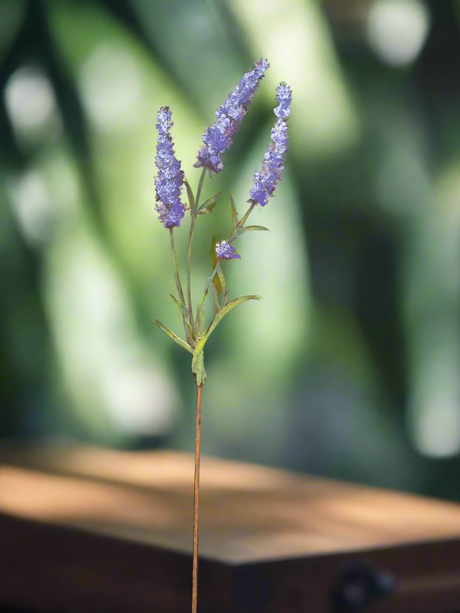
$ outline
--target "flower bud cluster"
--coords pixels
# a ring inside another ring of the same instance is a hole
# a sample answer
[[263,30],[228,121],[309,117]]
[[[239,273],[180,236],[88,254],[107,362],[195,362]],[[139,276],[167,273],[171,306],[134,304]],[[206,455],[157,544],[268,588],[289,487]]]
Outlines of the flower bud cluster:
[[284,158],[288,148],[288,131],[287,120],[291,111],[290,107],[292,98],[292,93],[289,86],[283,83],[278,86],[276,97],[279,103],[274,112],[278,118],[271,132],[271,136],[272,140],[266,151],[262,165],[262,170],[255,173],[253,187],[250,192],[250,202],[256,203],[265,206],[268,202],[268,198],[273,195],[277,183],[281,178],[281,174],[284,167]]
[[203,136],[204,145],[198,153],[196,167],[204,167],[217,174],[224,168],[221,159],[221,154],[233,144],[231,136],[237,131],[241,122],[244,117],[265,72],[269,67],[268,61],[261,58],[260,62],[256,62],[253,69],[245,74],[236,87],[219,109],[215,113],[217,120],[208,128]]
[[216,243],[216,253],[219,259],[240,259],[240,255],[235,253],[235,248],[230,245],[227,241],[224,240],[220,243]]
[[174,151],[174,147],[170,131],[173,124],[171,117],[172,114],[168,107],[162,107],[158,113],[157,118],[158,141],[157,148],[156,165],[158,169],[158,173],[155,180],[156,188],[156,209],[165,228],[180,226],[180,223],[185,213],[185,207],[181,200],[181,192],[184,181],[184,174],[181,169],[181,165],[175,156]]

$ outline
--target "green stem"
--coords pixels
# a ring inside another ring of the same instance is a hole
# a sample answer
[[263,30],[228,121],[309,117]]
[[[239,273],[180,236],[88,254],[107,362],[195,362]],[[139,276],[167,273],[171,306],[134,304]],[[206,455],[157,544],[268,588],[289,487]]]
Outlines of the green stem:
[[180,278],[175,247],[174,233],[174,229],[172,226],[170,229],[170,243],[172,256],[173,264],[176,286],[178,292],[179,298],[185,305],[185,300],[181,283]]
[[[174,236],[174,228],[170,228],[170,242],[176,286],[178,292],[179,298],[185,306],[185,300],[183,291],[180,279],[180,275],[178,267]],[[188,343],[194,348],[194,342],[192,334],[193,330],[184,314],[182,315],[183,324],[187,339]]]
[[216,275],[218,267],[219,267],[220,261],[218,261],[214,267],[212,271],[210,276],[209,276],[204,290],[203,295],[199,304],[201,307],[203,304],[211,284],[215,275]]
[[256,203],[251,203],[250,207],[249,207],[241,221],[239,222],[238,226],[243,227],[248,218],[252,212],[256,205]]
[[203,168],[198,187],[194,207],[191,211],[191,222],[189,240],[187,259],[187,298],[188,302],[187,306],[191,323],[195,331],[195,326],[193,314],[191,288],[191,264],[193,241],[200,198],[207,169]]
[[254,209],[256,205],[256,204],[252,202],[250,206],[241,220],[238,224],[236,229],[236,233],[232,235],[230,239],[227,241],[229,245],[230,244],[239,236],[238,230],[239,228],[243,228],[248,218]]
[[197,214],[199,207],[201,195],[202,190],[207,170],[206,168],[203,168],[200,178],[195,201],[195,216],[197,216]]
[[[202,306],[206,297],[214,277],[217,273],[220,264],[219,260],[214,267],[210,275],[207,280],[202,297],[198,306]],[[246,212],[242,219],[238,224],[237,228],[242,228],[250,215],[254,209],[256,205],[255,203],[252,203]],[[232,235],[230,239],[227,241],[230,245],[237,238],[239,234],[237,233]],[[198,191],[197,198],[198,199],[200,192]]]
[[[217,272],[220,262],[218,261],[214,267],[212,271],[210,276],[209,276],[199,305],[202,306],[206,297],[213,279]],[[246,212],[242,219],[238,224],[237,228],[242,228],[250,215],[254,209],[256,205],[255,203],[252,203]],[[227,241],[230,245],[238,237],[238,233],[232,235],[230,239]]]

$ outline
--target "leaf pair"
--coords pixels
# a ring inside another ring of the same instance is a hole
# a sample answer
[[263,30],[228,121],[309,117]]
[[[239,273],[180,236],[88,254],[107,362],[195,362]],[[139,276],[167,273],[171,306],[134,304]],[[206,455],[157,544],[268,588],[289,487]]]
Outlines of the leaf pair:
[[189,314],[185,304],[180,300],[177,299],[174,295],[170,293],[171,297],[183,316],[183,320],[187,326],[188,332],[188,336],[189,340],[194,338],[194,332],[193,327],[189,319]]
[[204,202],[200,207],[198,211],[198,215],[202,215],[212,213],[221,195],[221,191],[215,195]]
[[218,193],[204,202],[199,208],[198,211],[195,211],[197,205],[193,191],[187,179],[184,177],[184,182],[186,186],[189,204],[191,210],[198,215],[202,215],[207,214],[212,212],[216,205],[221,195],[221,192]]
[[235,307],[249,300],[260,300],[260,297],[255,295],[249,295],[234,299],[224,306],[217,312],[206,333],[203,337],[198,340],[193,356],[192,365],[192,373],[194,374],[197,386],[203,385],[206,379],[206,372],[204,366],[204,348],[211,334],[223,318]]
[[162,324],[159,320],[153,318],[154,323],[161,329],[173,340],[180,346],[184,349],[189,352],[193,355],[194,351],[191,346],[168,328]]
[[[237,306],[250,300],[260,300],[260,296],[254,295],[248,295],[234,299],[220,309],[214,317],[209,327],[206,332],[203,306],[199,306],[197,317],[197,326],[200,335],[197,340],[195,350],[185,341],[165,326],[158,320],[154,318],[154,323],[160,328],[175,342],[184,349],[193,355],[192,366],[192,371],[196,379],[197,385],[201,385],[205,382],[206,374],[204,367],[204,347],[210,336],[217,326],[227,314]],[[175,299],[176,304],[180,302]]]
[[269,229],[263,226],[256,225],[243,227],[238,222],[236,206],[231,192],[230,191],[229,197],[231,209],[232,227],[232,237],[236,238],[246,232],[251,231],[269,231]]

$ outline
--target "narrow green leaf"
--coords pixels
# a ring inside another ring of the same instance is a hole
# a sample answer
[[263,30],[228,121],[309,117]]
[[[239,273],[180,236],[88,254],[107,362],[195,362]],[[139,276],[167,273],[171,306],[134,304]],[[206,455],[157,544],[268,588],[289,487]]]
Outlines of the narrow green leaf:
[[208,210],[206,211],[211,212],[215,207],[221,195],[221,191],[215,195],[207,200],[200,206],[199,211]]
[[191,346],[187,342],[182,339],[156,319],[153,318],[154,323],[160,328],[173,340],[184,349],[189,352],[190,352],[193,356],[194,352]]
[[213,293],[215,308],[215,312],[218,313],[220,309],[219,300],[219,298],[216,287],[215,288],[214,284],[211,284],[211,288]]
[[224,295],[227,293],[227,289],[225,277],[222,270],[220,263],[217,269],[217,276],[220,282],[222,289],[222,291]]
[[260,297],[255,295],[250,295],[237,298],[233,300],[223,308],[217,312],[205,336],[201,337],[197,340],[195,351],[193,352],[192,371],[198,386],[203,384],[206,380],[206,371],[204,365],[204,347],[211,334],[226,314],[227,314],[238,305],[250,300],[260,300]]
[[233,235],[235,231],[238,224],[238,219],[236,207],[231,191],[229,194],[230,205],[231,207],[232,227],[232,233]]
[[[214,233],[212,237],[211,248],[211,257],[212,265],[213,269],[214,269],[218,261],[218,257],[216,251],[216,238]],[[213,281],[212,281],[219,295],[222,293],[222,286],[218,276],[214,275]]]
[[187,179],[184,176],[184,182],[186,186],[188,196],[189,206],[191,210],[193,210],[195,206],[195,198],[193,192],[189,183]]
[[202,305],[198,303],[196,321],[196,326],[198,333],[199,336],[204,336],[206,331],[206,322],[204,310]]
[[242,234],[249,231],[270,231],[269,229],[263,226],[254,225],[252,226],[247,226],[241,229],[242,230],[238,233],[241,234]]
[[170,293],[169,295],[170,295],[174,302],[178,307],[182,314],[187,317],[188,316],[188,312],[184,303],[177,299],[174,295]]
[[209,214],[213,212],[213,211],[208,209],[198,210],[198,216]]
[[[187,329],[186,330],[187,338],[190,343],[194,336],[193,328],[189,320],[189,314],[187,309],[184,303],[178,300],[173,294],[169,294],[175,303],[178,307],[183,317],[183,322]],[[188,328],[188,335],[187,333]]]
[[262,297],[255,295],[249,295],[237,298],[236,298],[231,301],[217,313],[212,322],[207,332],[206,336],[203,340],[207,341],[209,337],[216,327],[218,325],[225,315],[229,313],[232,309],[241,304],[247,301],[252,300],[260,300]]

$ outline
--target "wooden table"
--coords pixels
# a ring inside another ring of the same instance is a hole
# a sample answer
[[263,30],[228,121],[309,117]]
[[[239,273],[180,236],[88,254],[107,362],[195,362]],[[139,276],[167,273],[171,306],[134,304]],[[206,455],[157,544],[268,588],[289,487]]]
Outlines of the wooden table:
[[[200,613],[324,613],[335,610],[330,596],[335,590],[357,606],[341,610],[358,611],[363,589],[376,578],[393,578],[392,594],[373,603],[369,610],[378,613],[453,613],[460,610],[460,505],[300,475],[268,468],[204,457],[202,464],[202,500],[200,530],[200,566],[199,609]],[[190,610],[191,575],[193,456],[168,451],[129,453],[87,448],[42,447],[34,448],[3,447],[0,451],[0,604],[46,613],[140,612],[184,613]]]

